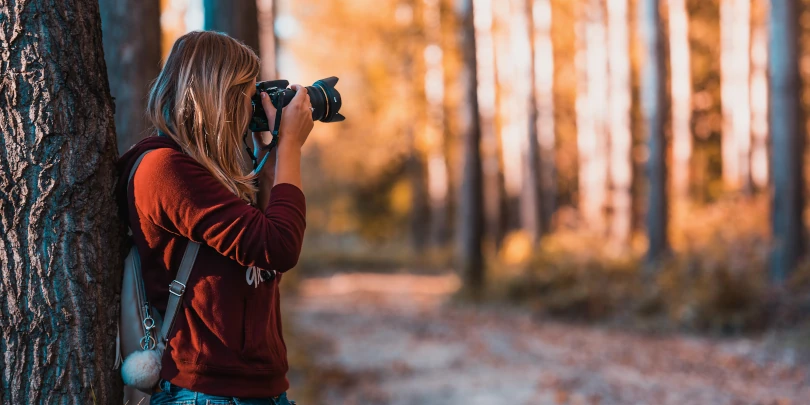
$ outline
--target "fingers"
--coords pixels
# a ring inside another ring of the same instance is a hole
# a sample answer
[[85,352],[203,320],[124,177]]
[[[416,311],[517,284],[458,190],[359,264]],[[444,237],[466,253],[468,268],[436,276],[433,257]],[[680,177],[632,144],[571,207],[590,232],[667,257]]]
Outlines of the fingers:
[[310,104],[310,98],[308,94],[306,87],[298,84],[294,84],[289,87],[297,92],[290,104],[296,103],[294,104],[300,105],[309,109]]
[[269,96],[264,92],[262,92],[261,95],[261,100],[262,106],[266,114],[267,114],[269,118],[271,115],[274,116],[276,110]]

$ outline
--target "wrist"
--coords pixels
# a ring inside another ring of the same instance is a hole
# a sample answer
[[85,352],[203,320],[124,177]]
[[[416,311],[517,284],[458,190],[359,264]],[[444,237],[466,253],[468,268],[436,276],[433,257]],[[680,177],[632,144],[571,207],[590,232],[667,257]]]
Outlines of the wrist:
[[279,157],[284,156],[289,156],[290,154],[294,154],[301,155],[301,145],[297,144],[295,140],[289,139],[285,142],[282,137],[278,145]]

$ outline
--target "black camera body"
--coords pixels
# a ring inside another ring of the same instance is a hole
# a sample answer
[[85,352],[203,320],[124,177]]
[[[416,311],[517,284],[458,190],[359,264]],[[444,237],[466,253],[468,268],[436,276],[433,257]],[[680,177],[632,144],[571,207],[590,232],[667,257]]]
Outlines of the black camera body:
[[[342,103],[341,95],[335,88],[339,79],[335,77],[331,77],[314,82],[313,86],[306,86],[313,111],[312,115],[313,121],[330,122],[343,122],[346,118],[339,113]],[[282,108],[288,105],[294,97],[296,92],[288,88],[289,82],[285,80],[276,80],[256,83],[256,93],[251,100],[254,108],[254,112],[249,125],[250,130],[254,132],[269,132],[274,124],[269,122],[261,101],[261,92],[267,93],[278,109],[279,103]]]

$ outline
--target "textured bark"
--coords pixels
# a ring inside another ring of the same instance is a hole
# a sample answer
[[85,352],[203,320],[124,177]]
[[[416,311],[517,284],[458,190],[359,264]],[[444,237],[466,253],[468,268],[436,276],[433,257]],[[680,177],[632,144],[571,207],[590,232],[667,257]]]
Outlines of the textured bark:
[[641,100],[649,153],[647,168],[648,187],[647,214],[647,233],[649,245],[647,256],[648,263],[658,263],[668,251],[667,229],[668,225],[666,158],[666,143],[664,129],[666,100],[664,56],[662,44],[660,13],[658,0],[639,0],[639,33],[642,51],[642,60]]
[[156,78],[160,71],[161,51],[160,4],[159,0],[100,0],[103,36],[104,51],[111,92],[115,100],[115,119],[119,153],[122,153],[142,138],[148,135],[149,123],[145,116],[146,103],[151,81]]
[[466,107],[465,113],[467,125],[464,129],[464,168],[459,200],[459,217],[457,221],[458,255],[458,263],[465,289],[474,297],[478,297],[482,294],[485,276],[483,263],[482,244],[484,223],[483,210],[483,172],[481,154],[481,133],[478,94],[477,49],[475,33],[473,0],[460,1],[458,13],[461,26],[459,37],[464,56],[467,84],[466,89],[467,101],[460,104]]
[[780,0],[771,2],[771,21],[780,23],[770,23],[770,56],[769,60],[770,82],[770,129],[772,140],[772,156],[771,163],[773,187],[771,213],[774,244],[770,262],[772,280],[778,285],[782,285],[805,252],[805,233],[802,214],[804,205],[803,161],[805,131],[801,124],[800,99],[801,86],[799,73],[798,46],[798,25],[799,7],[796,0]]
[[223,32],[234,38],[239,39],[252,48],[257,54],[260,52],[259,35],[258,10],[256,0],[204,0],[204,26],[206,30],[213,30]]
[[0,2],[0,51],[2,55],[2,82],[0,86],[0,129],[3,153],[0,157],[0,335],[1,404],[114,404],[121,400],[120,377],[112,369],[114,363],[118,291],[123,237],[113,196],[116,150],[112,101],[107,80],[98,3],[94,0],[34,1]]

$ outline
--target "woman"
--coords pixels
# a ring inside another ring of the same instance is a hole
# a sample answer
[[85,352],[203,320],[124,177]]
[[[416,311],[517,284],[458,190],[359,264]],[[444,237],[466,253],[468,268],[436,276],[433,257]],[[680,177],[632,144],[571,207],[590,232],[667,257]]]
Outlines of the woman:
[[[301,188],[301,149],[313,127],[309,98],[304,87],[295,84],[296,96],[284,110],[277,148],[268,152],[266,147],[272,139],[269,133],[253,134],[253,153],[260,161],[267,152],[273,154],[264,168],[254,175],[243,146],[253,108],[251,102],[259,69],[259,60],[251,49],[224,34],[212,32],[192,32],[178,39],[150,93],[147,114],[158,133],[136,145],[119,160],[120,177],[117,191],[123,217],[129,221],[134,241],[140,253],[147,298],[163,314],[169,296],[168,285],[174,278],[189,239],[201,243],[200,249],[162,359],[161,380],[152,397],[151,404],[289,404],[285,393],[288,389],[286,348],[282,335],[279,305],[279,282],[283,273],[296,265],[301,249],[305,226],[305,198]],[[137,157],[150,150],[138,168],[127,192],[127,179]],[[263,108],[272,118],[276,112],[267,96],[262,98]]]

